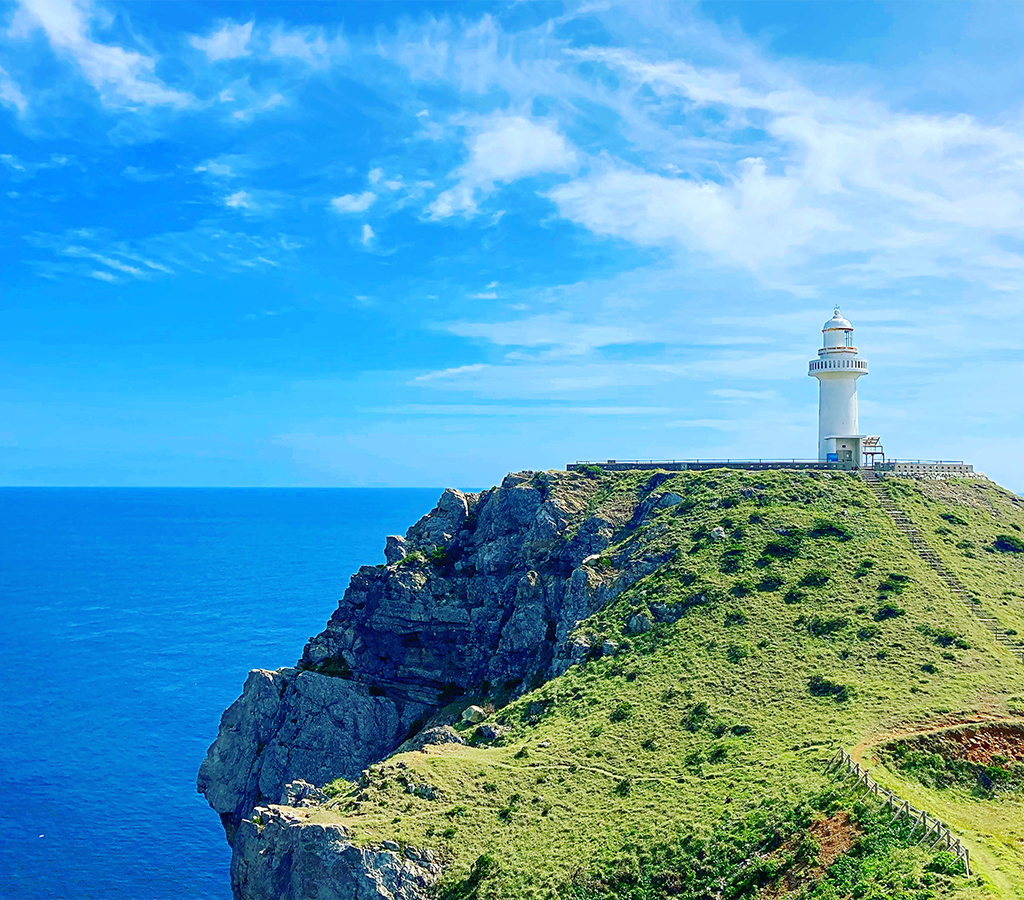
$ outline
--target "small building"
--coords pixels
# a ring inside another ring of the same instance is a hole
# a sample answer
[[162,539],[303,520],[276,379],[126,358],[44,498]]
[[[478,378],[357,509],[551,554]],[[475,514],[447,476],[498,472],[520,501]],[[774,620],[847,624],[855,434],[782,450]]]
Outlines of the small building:
[[818,351],[818,358],[809,363],[808,375],[819,380],[819,409],[818,460],[825,462],[837,462],[855,467],[860,466],[862,458],[862,445],[866,436],[859,433],[857,390],[857,379],[868,373],[868,362],[861,357],[853,343],[853,327],[836,306],[833,317],[823,326],[823,345]]

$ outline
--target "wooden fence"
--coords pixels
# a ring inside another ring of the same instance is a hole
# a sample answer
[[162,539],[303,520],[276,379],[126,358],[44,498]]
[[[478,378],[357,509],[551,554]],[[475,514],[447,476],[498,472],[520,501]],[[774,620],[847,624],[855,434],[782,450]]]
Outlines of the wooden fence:
[[912,837],[920,826],[924,830],[916,843],[920,845],[930,837],[933,839],[926,845],[927,849],[935,848],[948,850],[958,860],[963,860],[966,874],[970,877],[970,866],[969,851],[952,833],[949,828],[938,819],[928,815],[926,811],[916,809],[890,791],[879,786],[859,764],[841,747],[830,760],[825,771],[834,771],[841,776],[844,783],[852,776],[858,784],[863,785],[869,794],[873,794],[884,801],[886,806],[894,813],[890,823],[902,817],[914,822],[910,833]]

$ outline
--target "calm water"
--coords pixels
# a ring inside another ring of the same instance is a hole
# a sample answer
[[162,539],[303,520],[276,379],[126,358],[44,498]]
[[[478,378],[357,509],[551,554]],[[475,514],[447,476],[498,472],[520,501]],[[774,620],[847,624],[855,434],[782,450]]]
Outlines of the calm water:
[[248,669],[294,664],[307,637],[321,630],[357,566],[382,562],[385,534],[401,532],[435,504],[438,489],[7,489],[0,489],[0,642],[4,661],[0,697],[0,896],[6,900],[186,898],[229,900],[228,850],[218,818],[195,791],[195,776],[224,708],[238,696]]

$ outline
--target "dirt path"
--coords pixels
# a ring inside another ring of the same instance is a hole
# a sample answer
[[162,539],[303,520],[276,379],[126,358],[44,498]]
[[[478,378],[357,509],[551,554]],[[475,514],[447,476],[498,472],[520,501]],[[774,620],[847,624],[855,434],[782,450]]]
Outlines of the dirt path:
[[1018,717],[1007,716],[993,711],[984,709],[968,713],[963,712],[944,714],[924,722],[901,724],[887,730],[878,732],[862,740],[850,751],[850,755],[858,762],[862,762],[863,753],[872,747],[898,739],[941,732],[962,726],[1002,724],[1021,724],[1022,720]]

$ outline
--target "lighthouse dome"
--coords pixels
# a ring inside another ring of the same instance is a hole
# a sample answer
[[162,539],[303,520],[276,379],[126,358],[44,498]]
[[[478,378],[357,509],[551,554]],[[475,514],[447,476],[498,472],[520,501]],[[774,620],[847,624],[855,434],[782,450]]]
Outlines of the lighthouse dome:
[[836,307],[832,318],[825,323],[822,330],[827,331],[835,330],[852,331],[853,326],[842,314],[838,306]]

